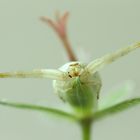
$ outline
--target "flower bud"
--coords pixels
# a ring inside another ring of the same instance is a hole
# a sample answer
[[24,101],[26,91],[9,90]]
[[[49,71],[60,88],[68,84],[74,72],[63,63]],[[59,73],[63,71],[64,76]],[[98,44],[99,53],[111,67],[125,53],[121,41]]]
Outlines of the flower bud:
[[57,80],[54,81],[54,87],[55,91],[64,102],[68,102],[75,110],[81,112],[85,114],[87,114],[91,113],[96,110],[97,106],[97,101],[98,99],[101,86],[101,80],[99,75],[97,72],[93,74],[95,75],[90,74],[86,68],[86,65],[79,62],[71,62],[62,66],[59,70],[66,73],[68,76],[68,78],[67,79],[63,81]]

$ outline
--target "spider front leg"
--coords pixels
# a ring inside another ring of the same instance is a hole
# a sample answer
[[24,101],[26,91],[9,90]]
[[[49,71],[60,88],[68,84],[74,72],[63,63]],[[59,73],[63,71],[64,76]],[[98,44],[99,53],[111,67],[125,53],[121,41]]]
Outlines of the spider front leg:
[[55,80],[64,80],[66,77],[65,73],[58,70],[48,69],[41,69],[39,70],[34,70],[25,72],[25,71],[8,72],[0,73],[0,78],[49,78]]
[[113,62],[117,60],[123,56],[127,55],[129,53],[138,48],[140,48],[140,43],[138,43],[132,46],[127,47],[119,50],[113,53],[109,54],[106,55],[93,61],[88,64],[86,68],[87,68],[90,73],[93,74],[98,71],[105,66],[112,63]]

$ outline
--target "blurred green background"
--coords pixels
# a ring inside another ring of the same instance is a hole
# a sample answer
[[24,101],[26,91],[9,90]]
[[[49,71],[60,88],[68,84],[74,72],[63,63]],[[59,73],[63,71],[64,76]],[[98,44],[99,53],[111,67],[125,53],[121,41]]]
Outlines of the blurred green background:
[[[126,47],[140,40],[140,0],[90,0],[35,0],[0,0],[0,71],[27,70],[39,68],[57,68],[67,62],[68,60],[62,47],[62,44],[52,30],[47,26],[39,21],[40,16],[48,16],[53,18],[55,11],[59,10],[61,12],[70,11],[70,15],[68,27],[70,39],[74,49],[77,53],[80,47],[84,49],[88,59],[92,60],[105,54],[116,50],[122,47]],[[70,122],[64,121],[58,118],[53,118],[44,114],[8,108],[4,107],[0,107],[0,140],[49,140],[79,140],[81,139],[79,127],[75,124]],[[51,80],[43,79],[0,79],[0,98],[5,98],[9,100],[26,102],[62,108],[66,107],[53,92]],[[140,113],[140,107],[136,107],[134,108],[110,118],[105,119],[100,122],[96,123],[92,133],[94,140],[125,140],[140,139],[140,127],[139,123]],[[132,97],[140,96],[140,73],[139,75],[140,67],[140,51],[138,50],[129,55],[101,70],[103,85],[101,96],[105,95],[113,88],[127,80],[133,80],[136,86]],[[82,60],[87,60],[82,57]]]

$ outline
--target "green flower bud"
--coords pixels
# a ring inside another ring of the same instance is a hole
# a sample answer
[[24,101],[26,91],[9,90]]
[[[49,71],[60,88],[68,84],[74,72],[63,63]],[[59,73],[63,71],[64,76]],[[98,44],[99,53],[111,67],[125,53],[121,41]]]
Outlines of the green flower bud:
[[97,106],[97,99],[98,99],[101,86],[101,80],[99,75],[97,72],[93,74],[90,74],[86,68],[86,65],[79,62],[70,62],[61,67],[60,67],[59,71],[60,70],[68,75],[68,78],[65,80],[55,80],[54,83],[54,87],[55,91],[63,101],[67,102],[77,111],[87,114],[91,113],[96,110]]

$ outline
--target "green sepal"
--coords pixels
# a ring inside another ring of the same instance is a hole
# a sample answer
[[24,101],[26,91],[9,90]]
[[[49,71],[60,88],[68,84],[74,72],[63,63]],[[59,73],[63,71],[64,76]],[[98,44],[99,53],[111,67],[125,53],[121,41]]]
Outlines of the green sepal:
[[61,110],[56,109],[43,106],[30,104],[24,103],[12,102],[0,100],[0,105],[11,107],[21,109],[27,110],[36,111],[44,113],[49,113],[53,115],[57,115],[57,116],[72,120],[77,120],[77,117],[75,115],[65,112]]
[[105,109],[98,111],[97,112],[93,114],[93,120],[95,121],[99,119],[103,118],[107,116],[110,116],[116,113],[118,113],[130,108],[131,107],[135,106],[136,105],[140,104],[140,98],[133,98],[135,99],[130,99],[117,104],[111,107],[109,107]]

